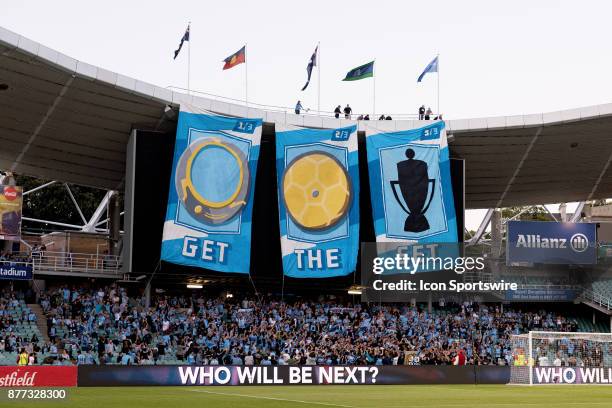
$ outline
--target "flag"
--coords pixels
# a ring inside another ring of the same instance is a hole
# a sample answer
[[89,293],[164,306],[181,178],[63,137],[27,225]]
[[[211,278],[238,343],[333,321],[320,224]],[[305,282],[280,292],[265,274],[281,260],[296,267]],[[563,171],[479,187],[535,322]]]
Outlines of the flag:
[[313,67],[317,66],[317,59],[318,45],[315,49],[307,66],[307,81],[303,88],[301,90],[303,91],[308,87],[311,77]]
[[182,38],[181,39],[179,46],[174,52],[174,59],[176,59],[180,52],[184,42],[187,41],[189,41],[190,31],[190,26],[189,24]]
[[161,260],[176,264],[202,268],[220,272],[248,274],[250,270],[251,248],[251,230],[258,158],[260,150],[263,119],[218,116],[191,105],[181,104],[175,138],[174,155],[165,221],[163,230]]
[[324,278],[348,275],[355,270],[359,246],[359,176],[357,125],[334,129],[313,129],[277,124],[276,129],[276,158],[279,201],[279,213],[283,270],[285,275],[294,278]]
[[368,63],[353,69],[349,71],[343,81],[351,81],[358,80],[374,76],[374,61]]
[[222,61],[226,64],[223,66],[223,70],[226,70],[232,68],[237,65],[246,61],[246,46],[243,46],[240,50],[226,58]]
[[424,76],[428,73],[437,73],[438,71],[438,56],[436,56],[427,66],[418,78],[417,82],[421,82]]
[[[425,127],[413,128],[409,125],[389,131],[366,127],[366,147],[370,190],[376,242],[385,245],[377,246],[378,255],[391,256],[388,251],[400,249],[399,244],[405,252],[407,243],[413,244],[438,243],[435,257],[447,260],[446,256],[455,259],[459,256],[457,220],[450,169],[449,153],[445,121],[435,121]],[[415,272],[435,271],[435,266],[415,266]],[[414,205],[418,202],[419,210],[411,210]]]

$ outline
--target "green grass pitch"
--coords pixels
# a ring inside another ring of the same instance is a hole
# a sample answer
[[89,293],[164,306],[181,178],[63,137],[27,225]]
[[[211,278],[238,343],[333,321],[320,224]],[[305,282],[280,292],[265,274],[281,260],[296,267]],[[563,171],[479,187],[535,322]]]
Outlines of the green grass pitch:
[[[260,386],[230,387],[226,386],[204,387],[132,387],[110,388],[74,388],[69,390],[68,401],[57,402],[45,401],[42,406],[46,407],[81,408],[133,408],[148,407],[171,408],[196,407],[217,408],[260,407],[271,408],[292,407],[299,408],[316,407],[371,408],[438,408],[515,407],[519,408],[540,407],[560,408],[567,407],[612,407],[612,386],[537,386],[531,387],[519,386],[489,385],[375,386]],[[24,406],[41,403],[23,403],[12,401],[10,407]]]

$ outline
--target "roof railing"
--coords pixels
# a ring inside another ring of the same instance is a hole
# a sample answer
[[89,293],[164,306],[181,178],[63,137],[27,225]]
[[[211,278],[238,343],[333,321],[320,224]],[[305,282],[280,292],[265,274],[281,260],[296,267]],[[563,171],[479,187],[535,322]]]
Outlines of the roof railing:
[[[200,91],[183,88],[175,86],[168,86],[165,88],[201,96],[214,100],[229,103],[239,104],[246,106],[247,102],[244,100],[232,98]],[[285,106],[261,104],[248,101],[248,106],[254,108],[268,111],[295,115],[295,106]],[[332,118],[335,117],[335,112],[322,110],[320,111],[310,108],[306,108],[301,111],[300,115],[309,116],[320,116]],[[385,119],[388,115],[394,120],[419,120],[419,113],[412,114],[408,113],[384,113]],[[383,113],[381,112],[376,113],[376,117],[371,112],[352,112],[350,116],[351,120],[358,120],[360,115],[370,115],[370,120],[378,120]],[[439,116],[436,112],[430,115],[430,121]],[[345,112],[340,112],[339,118],[345,119]],[[341,105],[341,111],[345,108]]]
[[586,289],[582,292],[581,297],[586,300],[594,303],[608,310],[608,311],[612,310],[612,299],[608,296],[598,293],[590,289]]

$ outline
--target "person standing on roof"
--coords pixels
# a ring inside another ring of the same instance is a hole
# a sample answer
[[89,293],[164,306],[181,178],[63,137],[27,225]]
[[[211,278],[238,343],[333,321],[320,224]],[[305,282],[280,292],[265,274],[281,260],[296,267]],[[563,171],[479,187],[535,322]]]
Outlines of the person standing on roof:
[[338,119],[342,111],[341,110],[341,105],[338,105],[335,109],[334,111],[335,117],[336,118]]
[[425,120],[430,120],[432,113],[433,113],[430,107],[428,107],[426,112],[425,113]]
[[345,119],[349,119],[351,118],[352,108],[351,108],[348,103],[344,109]]
[[421,105],[418,110],[419,116],[419,120],[423,120],[424,119],[425,109],[424,105]]

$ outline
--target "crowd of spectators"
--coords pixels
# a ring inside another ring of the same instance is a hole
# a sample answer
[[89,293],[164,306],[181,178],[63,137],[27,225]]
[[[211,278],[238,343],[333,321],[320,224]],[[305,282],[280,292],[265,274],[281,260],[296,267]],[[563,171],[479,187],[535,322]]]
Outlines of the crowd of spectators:
[[36,354],[39,350],[38,345],[40,339],[34,334],[30,337],[19,334],[19,327],[27,322],[36,322],[36,316],[32,311],[18,308],[21,299],[25,296],[30,296],[30,293],[19,293],[19,295],[8,288],[5,288],[0,291],[0,354],[22,352],[27,352],[26,362],[30,364],[37,364]]
[[500,310],[498,306],[470,303],[447,305],[431,313],[411,305],[382,305],[350,304],[332,300],[282,302],[274,298],[241,300],[182,296],[154,298],[150,308],[145,307],[145,297],[129,296],[125,288],[113,285],[95,289],[64,286],[39,294],[39,301],[47,318],[49,341],[5,337],[10,321],[2,321],[2,335],[5,345],[15,350],[22,346],[46,356],[42,363],[65,364],[159,364],[168,354],[182,364],[257,364],[268,365],[301,364],[361,364],[376,365],[399,364],[451,364],[459,353],[464,355],[467,364],[485,364],[508,365],[512,359],[510,336],[532,330],[577,331],[576,323],[551,312],[523,312],[519,310]]

